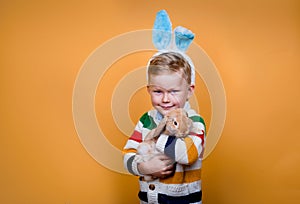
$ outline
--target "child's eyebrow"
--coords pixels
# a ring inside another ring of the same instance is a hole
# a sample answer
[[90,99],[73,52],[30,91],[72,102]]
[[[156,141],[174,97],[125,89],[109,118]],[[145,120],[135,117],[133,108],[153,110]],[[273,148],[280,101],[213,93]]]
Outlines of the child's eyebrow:
[[148,85],[147,87],[151,90],[159,90],[157,89],[165,91],[166,89],[163,88],[159,86],[153,85]]
[[176,90],[180,90],[179,89],[174,87],[175,88],[166,89],[160,86],[154,85],[148,85],[147,87],[151,89],[157,89],[162,90],[168,92]]

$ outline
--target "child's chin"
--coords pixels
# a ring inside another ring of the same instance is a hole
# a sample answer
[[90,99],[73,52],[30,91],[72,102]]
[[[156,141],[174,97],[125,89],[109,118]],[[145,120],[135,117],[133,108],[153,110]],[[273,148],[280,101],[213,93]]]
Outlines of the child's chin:
[[171,111],[175,109],[177,107],[171,107],[173,108],[170,108],[166,109],[162,108],[158,111],[163,115],[166,115],[167,114]]

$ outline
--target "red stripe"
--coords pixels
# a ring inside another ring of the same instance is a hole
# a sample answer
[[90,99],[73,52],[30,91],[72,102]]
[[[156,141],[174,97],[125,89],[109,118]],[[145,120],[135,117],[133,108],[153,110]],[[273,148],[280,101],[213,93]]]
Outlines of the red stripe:
[[199,137],[202,141],[201,142],[202,147],[204,144],[204,139],[205,133],[204,135],[204,130],[202,130],[200,131],[203,133],[199,134],[192,132],[189,134],[191,135]]
[[142,134],[139,132],[135,130],[129,139],[132,140],[133,140],[140,143],[141,141],[142,143]]

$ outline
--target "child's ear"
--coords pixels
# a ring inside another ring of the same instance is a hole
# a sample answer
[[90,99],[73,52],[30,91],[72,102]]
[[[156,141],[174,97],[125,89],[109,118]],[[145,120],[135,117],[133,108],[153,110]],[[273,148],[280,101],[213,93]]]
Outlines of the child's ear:
[[195,87],[195,85],[190,85],[188,89],[188,98],[189,98],[193,95]]

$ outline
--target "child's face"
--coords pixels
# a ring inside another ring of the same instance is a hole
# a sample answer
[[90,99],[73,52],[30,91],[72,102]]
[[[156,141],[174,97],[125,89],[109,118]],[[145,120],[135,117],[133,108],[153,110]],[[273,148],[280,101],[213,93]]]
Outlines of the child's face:
[[194,85],[189,85],[186,80],[182,77],[182,73],[175,72],[173,73],[165,73],[158,75],[150,75],[149,80],[148,91],[151,97],[152,106],[162,114],[164,115],[170,111],[177,108],[183,108],[186,102],[193,93],[194,89]]

